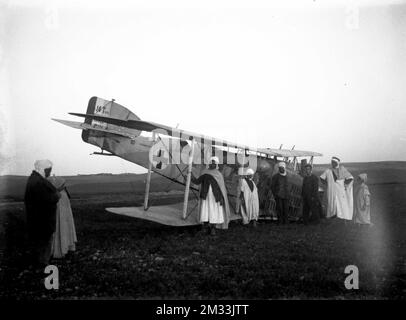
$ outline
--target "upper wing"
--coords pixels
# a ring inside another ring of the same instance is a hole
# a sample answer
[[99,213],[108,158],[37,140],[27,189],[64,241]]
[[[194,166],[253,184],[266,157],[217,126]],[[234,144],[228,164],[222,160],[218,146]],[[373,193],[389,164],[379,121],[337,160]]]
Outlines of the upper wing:
[[215,147],[222,148],[227,147],[240,149],[257,153],[267,156],[292,157],[319,156],[323,155],[317,152],[282,149],[262,148],[256,149],[245,145],[227,141],[193,132],[179,129],[164,125],[148,121],[136,120],[126,120],[98,115],[75,113],[69,113],[73,115],[90,119],[104,122],[115,125],[133,129],[151,132],[152,131],[157,131],[159,133],[174,137],[178,137],[182,139],[187,140],[193,137],[194,138],[202,139],[202,143],[209,143]]
[[320,153],[315,152],[311,151],[291,150],[287,149],[281,149],[263,148],[259,148],[258,151],[262,153],[266,153],[273,156],[286,157],[295,157],[316,156],[322,156],[322,154]]

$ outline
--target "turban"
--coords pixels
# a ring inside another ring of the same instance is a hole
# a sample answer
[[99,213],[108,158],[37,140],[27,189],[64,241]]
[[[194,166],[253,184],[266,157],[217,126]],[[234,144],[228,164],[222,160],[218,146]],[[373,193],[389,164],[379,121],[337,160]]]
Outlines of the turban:
[[284,162],[279,162],[278,165],[279,169],[281,167],[286,168],[286,163]]
[[364,182],[368,181],[367,180],[367,174],[366,173],[362,173],[357,176]]
[[209,159],[210,164],[213,162],[218,165],[219,163],[219,158],[216,156],[214,156],[210,158],[210,161]]
[[49,160],[36,160],[34,164],[35,171],[39,173],[41,176],[45,177],[45,169],[50,168],[52,168],[53,165],[51,161]]
[[252,168],[248,168],[246,172],[246,175],[254,175],[255,172],[254,171]]
[[248,168],[240,167],[238,170],[238,175],[242,176],[245,175],[254,175],[255,173],[255,172],[252,168]]
[[331,160],[336,162],[339,163],[340,163],[340,159],[337,157],[332,157],[332,159]]

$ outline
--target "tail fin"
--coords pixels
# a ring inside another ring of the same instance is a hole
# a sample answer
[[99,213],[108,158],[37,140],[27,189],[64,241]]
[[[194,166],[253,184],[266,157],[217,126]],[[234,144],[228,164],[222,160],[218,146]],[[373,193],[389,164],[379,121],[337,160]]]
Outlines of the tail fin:
[[[97,115],[119,119],[126,120],[140,120],[140,118],[129,110],[123,106],[117,103],[113,100],[109,101],[98,97],[93,97],[89,100],[88,107],[86,113],[92,115]],[[141,133],[141,131],[134,129],[118,127],[118,126],[99,121],[86,117],[84,122],[95,128],[98,128],[106,130],[110,129],[123,131],[134,136],[139,136]],[[94,138],[100,138],[100,132],[89,130],[82,130],[82,140],[85,142],[94,144]]]

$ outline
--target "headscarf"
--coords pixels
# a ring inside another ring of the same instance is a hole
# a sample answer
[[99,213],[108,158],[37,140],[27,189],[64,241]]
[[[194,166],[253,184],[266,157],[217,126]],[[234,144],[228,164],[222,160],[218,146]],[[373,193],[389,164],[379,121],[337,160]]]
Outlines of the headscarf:
[[331,161],[333,161],[337,163],[337,168],[340,164],[341,160],[337,157],[332,157]]
[[278,167],[281,168],[281,167],[285,169],[285,172],[283,173],[279,172],[280,175],[285,176],[287,175],[286,168],[286,163],[282,161],[278,163]]
[[246,175],[254,175],[255,172],[254,171],[252,168],[248,168],[246,172]]
[[286,169],[286,163],[282,161],[278,163],[278,167],[282,167]]
[[242,176],[253,175],[255,174],[254,170],[251,168],[247,168],[241,167],[239,168],[238,169],[238,175]]
[[41,176],[45,178],[45,169],[50,168],[52,168],[53,165],[51,161],[46,159],[42,160],[39,160],[35,161],[34,165],[35,171],[39,173]]
[[362,173],[358,175],[358,176],[364,184],[365,183],[367,182],[367,175],[366,173]]
[[209,167],[210,163],[211,165],[213,161],[216,165],[216,168],[220,167],[218,166],[219,164],[219,158],[217,156],[213,156],[209,159],[209,163],[207,167]]
[[219,162],[219,158],[216,156],[212,156],[209,160],[210,165],[214,160],[215,164],[217,164],[218,166]]

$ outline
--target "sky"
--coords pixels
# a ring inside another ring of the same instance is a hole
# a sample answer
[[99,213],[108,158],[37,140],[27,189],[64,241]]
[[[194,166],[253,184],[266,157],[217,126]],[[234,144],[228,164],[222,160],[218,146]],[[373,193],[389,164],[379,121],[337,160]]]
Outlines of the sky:
[[90,156],[97,148],[81,141],[81,132],[54,122],[51,118],[81,121],[67,112],[86,112],[88,100],[93,96],[112,99],[128,108],[143,120],[155,122],[256,147],[284,147],[323,153],[314,163],[327,163],[332,156],[338,156],[344,162],[354,162],[406,160],[406,1],[275,1],[119,1],[0,1],[0,175],[8,174],[29,175],[36,159],[49,158],[54,164],[54,173],[61,175],[100,173],[145,172],[143,168],[119,158]]

